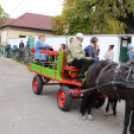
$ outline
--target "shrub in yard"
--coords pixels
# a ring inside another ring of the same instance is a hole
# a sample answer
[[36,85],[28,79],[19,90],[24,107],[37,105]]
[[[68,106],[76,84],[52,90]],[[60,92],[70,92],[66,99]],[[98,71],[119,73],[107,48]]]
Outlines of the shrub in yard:
[[4,45],[0,45],[0,53],[3,46],[4,47],[6,46]]

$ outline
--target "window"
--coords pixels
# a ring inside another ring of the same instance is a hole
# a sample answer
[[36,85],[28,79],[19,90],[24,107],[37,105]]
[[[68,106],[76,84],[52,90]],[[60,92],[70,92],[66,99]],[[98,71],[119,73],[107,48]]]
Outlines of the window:
[[26,38],[26,35],[19,35],[19,38]]

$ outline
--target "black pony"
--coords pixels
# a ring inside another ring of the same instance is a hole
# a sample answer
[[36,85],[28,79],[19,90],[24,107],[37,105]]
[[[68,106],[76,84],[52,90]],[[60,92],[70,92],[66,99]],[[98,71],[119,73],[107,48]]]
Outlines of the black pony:
[[[91,115],[92,109],[92,105],[96,99],[99,95],[101,93],[105,95],[106,95],[112,99],[120,100],[122,99],[126,101],[125,115],[124,126],[123,134],[126,134],[127,132],[127,128],[129,123],[130,115],[131,117],[131,122],[130,130],[131,134],[134,134],[134,83],[134,72],[132,68],[124,65],[119,65],[115,63],[109,63],[105,61],[99,61],[90,66],[89,70],[88,71],[86,90],[85,94],[83,95],[81,107],[82,117],[83,121],[84,120],[87,118],[86,113],[88,110],[88,120],[92,121],[93,120],[93,116]],[[92,87],[96,87],[97,86],[98,88],[94,90],[91,90]],[[107,86],[101,86],[99,87],[99,85],[106,85],[106,83],[110,83],[112,84],[107,84]],[[131,111],[132,113],[132,117],[131,115]],[[114,83],[118,82],[117,83],[117,84]]]

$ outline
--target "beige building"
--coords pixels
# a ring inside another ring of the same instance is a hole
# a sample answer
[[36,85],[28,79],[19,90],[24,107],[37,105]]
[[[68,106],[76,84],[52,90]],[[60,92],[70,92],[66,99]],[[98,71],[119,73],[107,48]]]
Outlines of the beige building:
[[11,19],[10,22],[2,26],[1,27],[1,44],[4,45],[8,44],[8,39],[19,38],[26,38],[24,37],[29,36],[30,38],[34,38],[37,35],[41,33],[43,33],[47,36],[55,36],[55,34],[56,33],[52,32],[51,27],[51,17],[49,16],[42,15],[38,14],[26,13],[25,14],[16,19]]

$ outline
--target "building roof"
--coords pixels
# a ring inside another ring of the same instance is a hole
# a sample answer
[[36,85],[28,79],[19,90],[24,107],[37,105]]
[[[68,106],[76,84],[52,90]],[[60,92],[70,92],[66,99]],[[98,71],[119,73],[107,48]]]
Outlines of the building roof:
[[7,25],[9,26],[22,27],[37,29],[46,30],[52,31],[51,28],[51,16],[49,16],[38,14],[30,13],[26,13],[24,14],[18,18],[17,19],[13,19],[8,23],[7,24],[2,26],[3,27],[5,27]]
[[16,19],[12,18],[5,18],[7,19],[4,18],[3,20],[5,24],[11,23],[11,22]]

